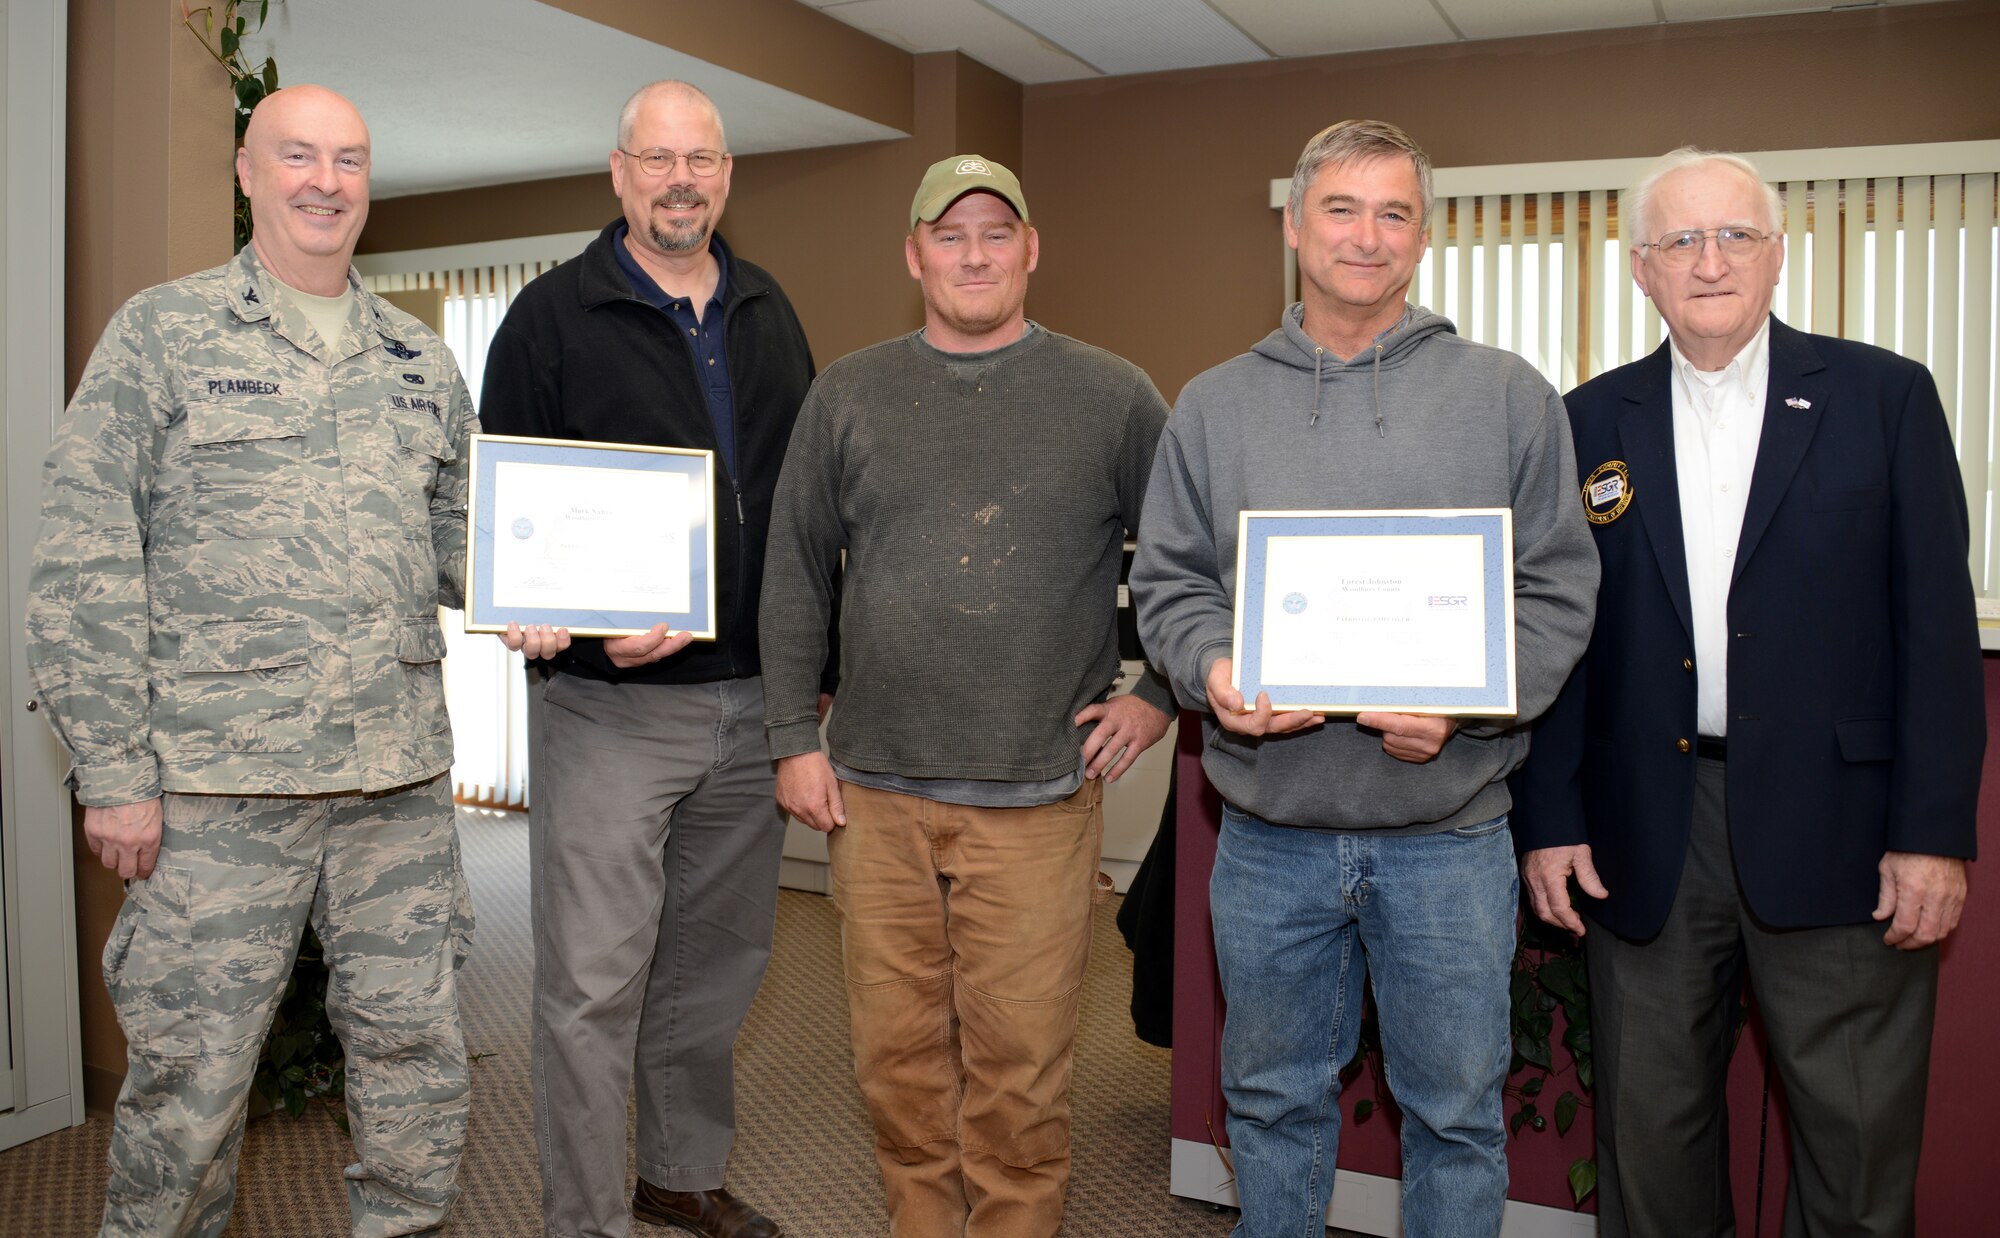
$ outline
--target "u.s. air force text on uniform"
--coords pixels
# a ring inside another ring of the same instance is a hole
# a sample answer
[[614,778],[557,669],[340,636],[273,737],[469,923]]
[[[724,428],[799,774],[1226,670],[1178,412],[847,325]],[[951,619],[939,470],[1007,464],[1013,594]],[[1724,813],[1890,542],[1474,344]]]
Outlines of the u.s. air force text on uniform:
[[406,1234],[439,1224],[452,1201],[467,1109],[467,1072],[453,977],[471,931],[446,779],[453,751],[443,697],[438,605],[462,602],[467,436],[478,429],[467,390],[442,342],[419,322],[358,287],[338,339],[328,341],[248,246],[229,264],[139,293],[116,314],[88,364],[49,458],[28,613],[29,659],[41,703],[75,759],[70,783],[86,806],[136,804],[164,795],[165,829],[153,874],[132,882],[105,953],[105,977],[131,1048],[114,1141],[105,1232],[218,1232],[228,1215],[249,1079],[309,914],[328,950],[330,1015],[348,1050],[347,1099],[359,1161],[346,1170],[357,1234]]

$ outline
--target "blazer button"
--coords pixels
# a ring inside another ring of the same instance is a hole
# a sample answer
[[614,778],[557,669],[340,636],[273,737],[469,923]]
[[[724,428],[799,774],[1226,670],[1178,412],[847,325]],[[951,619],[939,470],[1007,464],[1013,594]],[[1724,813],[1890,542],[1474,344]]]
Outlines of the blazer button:
[[1684,754],[1690,752],[1692,748],[1691,742],[1686,738],[1681,738],[1676,740],[1676,750]]
[[1692,660],[1688,658],[1684,658],[1682,664],[1684,671],[1691,672],[1694,670],[1694,664]]

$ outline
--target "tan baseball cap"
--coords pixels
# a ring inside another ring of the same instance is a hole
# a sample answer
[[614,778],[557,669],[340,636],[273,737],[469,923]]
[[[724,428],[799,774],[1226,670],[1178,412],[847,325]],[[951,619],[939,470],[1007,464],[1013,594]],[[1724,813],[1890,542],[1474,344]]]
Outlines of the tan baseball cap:
[[1029,214],[1018,178],[1003,165],[975,154],[963,154],[940,160],[928,168],[917,190],[911,206],[910,227],[913,231],[919,221],[934,222],[959,198],[970,192],[981,191],[993,193],[1009,203],[1024,223],[1029,222]]

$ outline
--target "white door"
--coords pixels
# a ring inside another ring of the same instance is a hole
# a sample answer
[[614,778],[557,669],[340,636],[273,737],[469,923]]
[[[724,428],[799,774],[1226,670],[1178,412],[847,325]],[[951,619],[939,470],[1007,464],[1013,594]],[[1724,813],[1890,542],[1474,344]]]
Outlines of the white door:
[[67,0],[0,0],[0,204],[0,448],[0,750],[0,1149],[84,1121],[78,1019],[71,801],[62,784],[62,763],[52,732],[33,705],[22,638],[28,564],[39,513],[39,466],[48,449],[62,400],[62,280]]

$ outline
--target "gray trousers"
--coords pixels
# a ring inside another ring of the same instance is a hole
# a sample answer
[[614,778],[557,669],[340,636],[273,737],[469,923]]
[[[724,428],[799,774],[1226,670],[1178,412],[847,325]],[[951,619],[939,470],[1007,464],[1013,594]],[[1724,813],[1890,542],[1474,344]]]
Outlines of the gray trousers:
[[397,790],[298,797],[165,796],[162,847],[152,875],[131,881],[104,954],[104,978],[128,1042],[128,1071],[116,1105],[103,1238],[221,1235],[232,1210],[248,1095],[262,1045],[291,972],[308,917],[322,941],[329,970],[326,1012],[345,1049],[346,1104],[357,1160],[345,1170],[354,1238],[431,1233],[453,1205],[468,1112],[467,1061],[459,1018],[455,975],[473,930],[460,865],[448,777]]
[[1674,1238],[1735,1234],[1725,1100],[1727,1064],[1737,1029],[1742,976],[1747,972],[1788,1106],[1793,1164],[1786,1200],[1784,1238],[1914,1235],[1914,1188],[1922,1132],[1938,966],[1936,947],[1908,953],[1884,945],[1881,923],[1777,931],[1756,921],[1736,885],[1726,817],[1724,763],[1699,759],[1690,845],[1676,899],[1661,934],[1646,945],[1628,942],[1593,922],[1585,938],[1593,1014],[1600,1234]]
[[733,1045],[770,956],[783,828],[764,728],[761,680],[754,678],[695,685],[621,685],[559,673],[531,689],[531,861],[535,970],[532,1077],[546,1233],[554,1238],[624,1238],[631,1226],[625,1187],[627,1094],[637,1075],[637,1173],[658,1187],[684,1192],[721,1187],[734,1132]]

